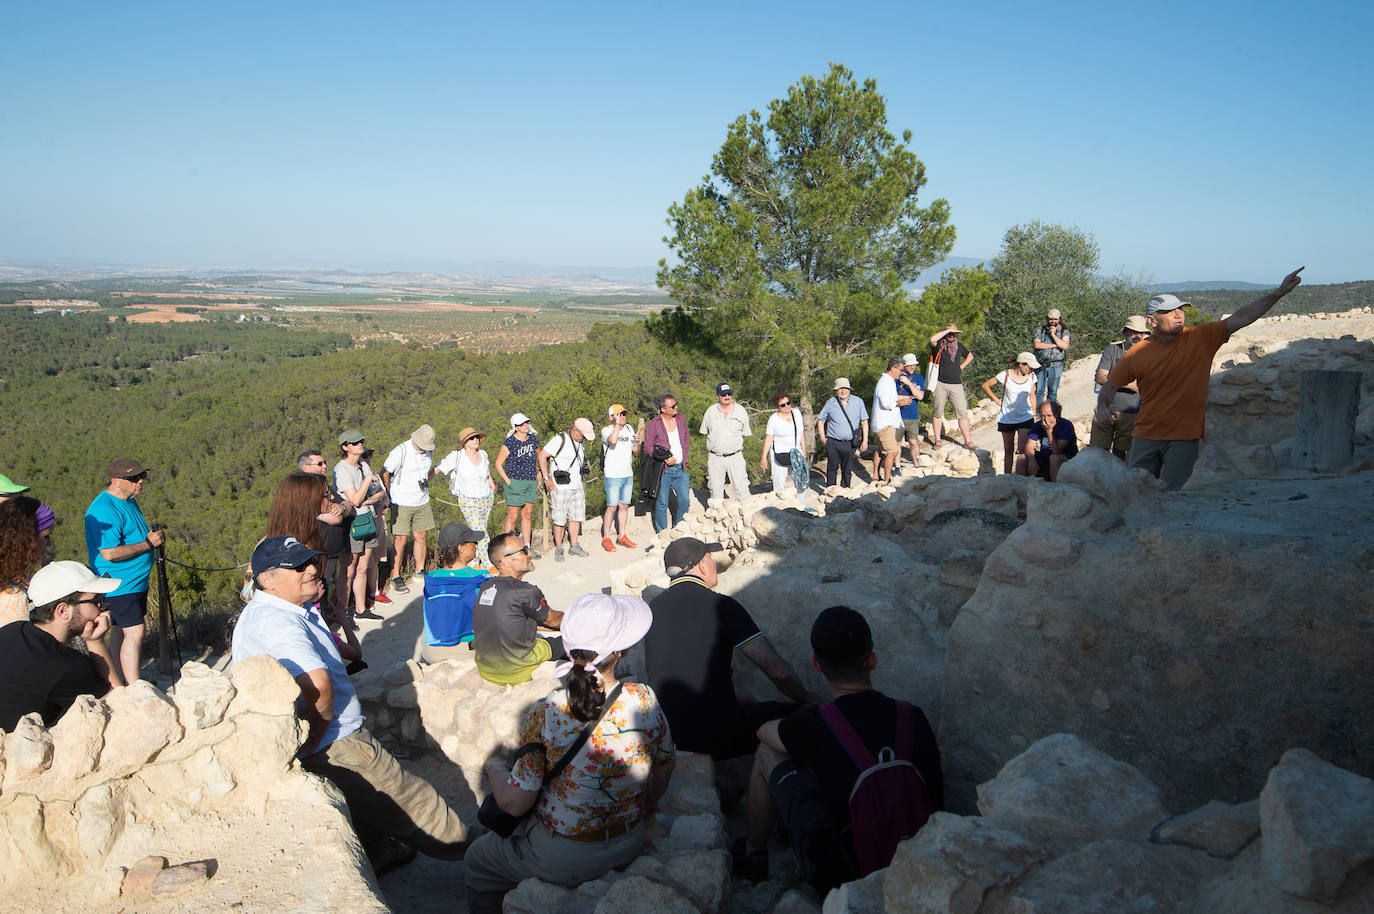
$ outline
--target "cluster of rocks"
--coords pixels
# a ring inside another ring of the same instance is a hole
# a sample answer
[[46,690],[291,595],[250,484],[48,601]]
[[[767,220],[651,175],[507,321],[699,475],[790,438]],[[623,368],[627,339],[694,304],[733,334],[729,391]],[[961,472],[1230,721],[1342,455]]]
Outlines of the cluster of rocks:
[[[133,902],[141,911],[183,911],[186,891],[195,890],[197,902],[216,909],[278,910],[306,899],[333,908],[384,911],[337,789],[292,764],[306,730],[295,714],[296,682],[274,659],[260,656],[237,666],[231,678],[198,663],[188,663],[170,697],[145,681],[110,693],[105,700],[84,696],[50,729],[34,713],[23,718],[2,743],[3,788],[0,792],[0,885],[15,910],[106,908]],[[273,867],[299,858],[302,838],[308,835],[312,865],[287,874],[289,885],[272,878]]]
[[1239,806],[1213,802],[1180,816],[1169,816],[1163,792],[1134,767],[1111,758],[1077,736],[1059,733],[1039,740],[978,788],[978,816],[937,813],[916,836],[900,845],[889,868],[830,892],[822,906],[795,891],[784,897],[789,912],[824,910],[825,914],[887,910],[929,914],[1130,914],[1134,912],[1195,912],[1251,914],[1370,911],[1374,906],[1374,782],[1328,763],[1305,749],[1288,750],[1268,775],[1259,797]]
[[1345,311],[1332,313],[1324,312],[1318,312],[1307,314],[1285,314],[1266,316],[1255,323],[1259,324],[1303,322],[1313,320],[1329,320],[1357,318],[1374,314],[1374,309],[1370,305]]

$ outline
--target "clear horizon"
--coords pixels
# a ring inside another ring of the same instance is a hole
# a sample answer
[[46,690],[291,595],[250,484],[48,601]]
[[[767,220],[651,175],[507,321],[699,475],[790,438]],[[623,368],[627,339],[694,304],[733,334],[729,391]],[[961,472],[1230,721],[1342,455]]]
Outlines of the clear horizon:
[[1374,180],[1365,161],[1374,130],[1365,110],[1374,82],[1361,42],[1374,23],[1371,7],[1319,1],[1314,7],[1221,3],[1118,10],[1081,2],[1053,6],[863,3],[845,9],[809,2],[697,7],[689,22],[677,12],[609,2],[574,9],[550,3],[509,9],[418,3],[188,6],[167,3],[28,5],[7,10],[7,23],[29,51],[0,60],[0,116],[10,129],[0,153],[0,263],[71,262],[261,270],[406,270],[405,264],[512,262],[643,270],[664,255],[665,211],[705,174],[731,120],[782,95],[801,74],[822,74],[832,59],[875,81],[888,102],[889,131],[913,130],[912,148],[928,168],[922,202],[945,197],[959,235],[953,255],[980,259],[994,255],[1007,228],[1033,219],[1076,226],[1096,236],[1103,273],[1124,271],[1152,282],[1225,280],[1273,284],[1299,264],[1312,284],[1374,278],[1366,215],[1374,209]]

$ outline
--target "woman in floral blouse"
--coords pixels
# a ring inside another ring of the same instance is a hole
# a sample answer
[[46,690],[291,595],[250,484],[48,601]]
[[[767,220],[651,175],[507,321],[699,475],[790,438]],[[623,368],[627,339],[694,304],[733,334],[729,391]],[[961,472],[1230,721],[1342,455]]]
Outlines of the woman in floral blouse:
[[[635,597],[596,593],[577,598],[566,611],[560,629],[571,660],[559,670],[568,683],[531,707],[522,722],[519,744],[542,743],[544,750],[524,753],[510,769],[497,759],[487,764],[487,774],[499,807],[514,816],[535,809],[509,839],[490,833],[480,837],[466,853],[468,908],[472,914],[500,911],[503,895],[527,877],[570,887],[594,879],[637,858],[644,843],[646,817],[652,815],[669,781],[676,753],[667,722],[651,687],[615,677],[616,662],[644,637],[653,619],[647,603]],[[540,789],[546,770],[560,759],[586,725],[600,716],[608,695],[615,699],[577,755],[552,782]]]

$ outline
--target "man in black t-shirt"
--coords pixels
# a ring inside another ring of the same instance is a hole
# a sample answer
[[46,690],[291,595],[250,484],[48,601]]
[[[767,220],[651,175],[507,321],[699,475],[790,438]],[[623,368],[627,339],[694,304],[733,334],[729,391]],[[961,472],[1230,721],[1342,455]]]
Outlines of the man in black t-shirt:
[[534,669],[547,660],[566,658],[560,638],[546,639],[538,636],[536,628],[559,629],[563,613],[550,609],[541,590],[523,579],[535,566],[529,548],[517,534],[509,532],[492,538],[487,555],[497,574],[483,583],[478,592],[473,610],[473,648],[478,672],[485,680],[498,684],[519,684],[529,680]]
[[[823,718],[819,707],[809,706],[759,727],[759,743],[749,787],[748,836],[734,846],[736,875],[756,882],[767,877],[767,842],[776,818],[781,817],[804,878],[821,892],[859,877],[850,835],[849,799],[861,772]],[[939,750],[931,726],[921,710],[913,706],[912,742],[906,747],[893,746],[897,731],[898,703],[872,687],[871,674],[877,663],[870,628],[860,613],[838,605],[822,611],[812,626],[813,665],[826,677],[836,708],[876,758],[884,747],[892,747],[897,757],[911,761],[924,783],[933,811],[943,807],[943,782]]]
[[[47,727],[57,722],[79,695],[88,694],[100,697],[123,683],[103,640],[110,627],[110,617],[103,609],[103,595],[117,589],[121,579],[98,577],[81,563],[61,560],[47,565],[33,576],[27,591],[34,604],[29,621],[13,622],[0,629],[0,728],[11,733],[22,716],[37,711]],[[83,654],[67,645],[79,634],[85,639],[88,653]]]
[[[718,579],[713,553],[722,549],[719,543],[708,544],[689,536],[672,541],[664,552],[665,569],[672,580],[669,586],[649,603],[655,619],[644,641],[646,681],[654,690],[671,726],[675,744],[682,750],[707,753],[717,760],[752,754],[757,744],[757,728],[764,722],[791,712],[800,703],[822,700],[808,693],[789,665],[779,657],[744,607],[732,597],[713,591]],[[751,702],[738,700],[732,680],[732,657],[736,648],[758,666],[791,702]]]

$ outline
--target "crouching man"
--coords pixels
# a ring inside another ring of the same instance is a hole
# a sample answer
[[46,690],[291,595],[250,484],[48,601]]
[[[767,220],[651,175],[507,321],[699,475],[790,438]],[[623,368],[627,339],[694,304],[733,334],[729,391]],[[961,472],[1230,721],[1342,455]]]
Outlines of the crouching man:
[[748,794],[748,836],[733,847],[736,876],[757,882],[768,877],[767,841],[777,818],[781,818],[802,875],[823,896],[832,888],[888,865],[898,842],[914,834],[943,803],[943,782],[939,750],[931,726],[920,708],[888,697],[872,687],[871,676],[877,662],[870,628],[861,614],[844,605],[822,610],[811,629],[812,663],[825,677],[834,703],[803,706],[786,718],[762,724]]
[[307,741],[298,754],[304,768],[331,780],[344,793],[355,828],[377,876],[413,858],[418,850],[438,859],[461,859],[469,842],[468,829],[430,783],[409,773],[365,730],[359,701],[327,627],[315,607],[323,592],[316,559],[321,554],[292,537],[278,536],[263,540],[252,553],[251,568],[258,589],[236,623],[232,640],[232,661],[236,664],[248,657],[266,653],[279,661],[300,685],[299,713],[309,726]]

